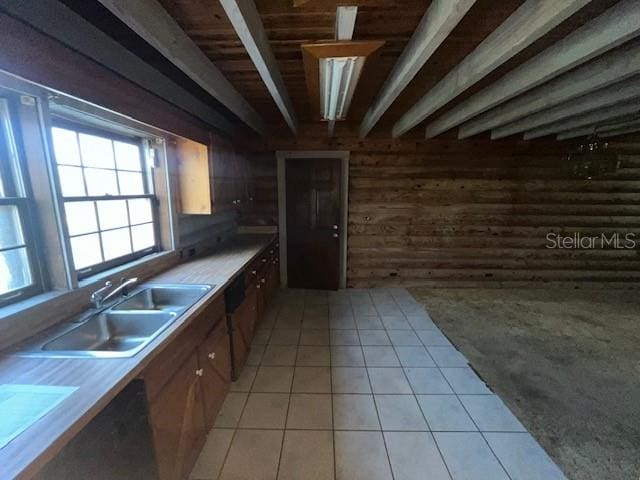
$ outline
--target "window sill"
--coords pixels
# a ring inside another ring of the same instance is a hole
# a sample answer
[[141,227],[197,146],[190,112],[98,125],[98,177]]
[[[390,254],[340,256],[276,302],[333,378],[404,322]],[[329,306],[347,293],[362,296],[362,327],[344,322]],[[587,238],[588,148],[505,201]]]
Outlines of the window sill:
[[69,292],[68,289],[64,291],[51,291],[35,295],[26,299],[1,307],[0,308],[0,322],[5,318],[18,314],[23,313],[33,308],[36,308],[56,298]]
[[145,264],[159,261],[168,258],[172,255],[176,254],[176,250],[169,250],[150,254],[122,265],[105,270],[85,278],[78,282],[78,289],[80,289],[95,285],[103,281],[112,280],[111,277],[120,275],[124,276],[133,269],[137,269]]

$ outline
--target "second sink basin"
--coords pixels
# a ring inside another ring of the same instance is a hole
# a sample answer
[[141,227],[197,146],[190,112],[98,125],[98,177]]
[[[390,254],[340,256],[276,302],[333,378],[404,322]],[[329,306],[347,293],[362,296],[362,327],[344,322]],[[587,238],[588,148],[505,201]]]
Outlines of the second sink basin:
[[113,311],[124,310],[148,310],[177,311],[182,310],[190,306],[206,293],[212,287],[201,285],[158,285],[156,286],[147,286],[142,290],[112,308]]

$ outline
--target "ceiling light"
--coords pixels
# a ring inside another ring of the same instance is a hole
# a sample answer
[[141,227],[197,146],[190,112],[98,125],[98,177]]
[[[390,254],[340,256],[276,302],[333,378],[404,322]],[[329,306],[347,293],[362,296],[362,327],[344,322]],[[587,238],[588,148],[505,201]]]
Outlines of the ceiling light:
[[365,57],[331,57],[320,59],[319,65],[320,87],[320,105],[321,119],[329,121],[344,120],[349,107],[365,61]]

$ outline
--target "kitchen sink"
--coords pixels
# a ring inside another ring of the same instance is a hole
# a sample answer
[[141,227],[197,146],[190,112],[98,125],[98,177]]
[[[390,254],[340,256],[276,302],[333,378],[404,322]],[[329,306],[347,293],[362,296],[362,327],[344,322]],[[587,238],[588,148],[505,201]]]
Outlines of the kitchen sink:
[[28,342],[26,347],[20,348],[14,353],[18,355],[42,357],[95,357],[100,358],[131,357],[140,351],[209,291],[214,287],[209,285],[168,285],[143,285],[136,289],[129,295],[102,309],[89,311],[73,321],[56,326],[37,336],[36,340]]

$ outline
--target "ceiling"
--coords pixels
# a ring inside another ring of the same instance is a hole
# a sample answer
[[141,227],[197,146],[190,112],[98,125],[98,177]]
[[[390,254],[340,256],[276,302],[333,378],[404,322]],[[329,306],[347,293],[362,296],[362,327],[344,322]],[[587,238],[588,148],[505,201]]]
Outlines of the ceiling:
[[[338,4],[359,4],[353,40],[382,40],[386,42],[379,55],[367,64],[350,109],[348,121],[357,126],[418,25],[430,2],[422,0],[356,0],[352,2],[340,2],[325,0],[308,0],[295,8],[292,0],[256,0],[256,5],[296,114],[301,123],[312,122],[306,85],[300,45],[304,43],[334,40],[336,8]],[[159,0],[164,7],[188,35],[264,119],[271,125],[288,132],[282,116],[248,54],[219,2],[215,0]],[[453,68],[522,4],[524,0],[478,0],[386,112],[371,132],[371,136],[390,137],[392,125],[425,93]],[[540,52],[616,3],[616,0],[595,0],[582,9],[429,117],[433,118],[496,80],[507,72]],[[413,129],[412,134],[423,136],[425,121]],[[451,131],[445,134],[455,136],[455,132]]]

